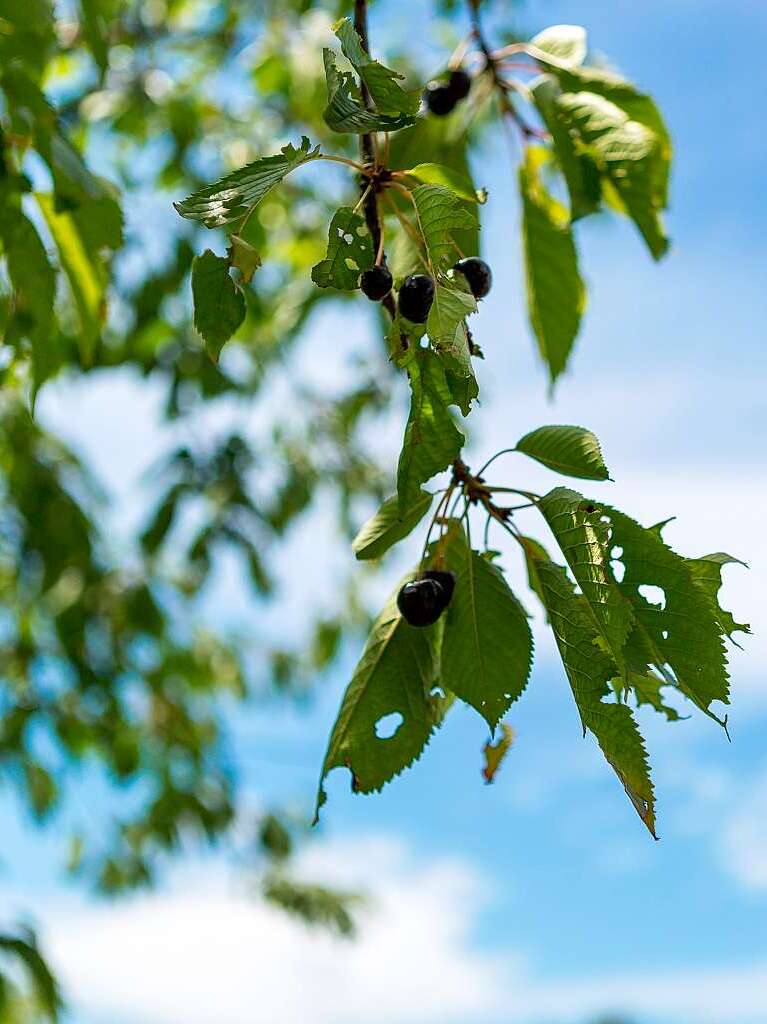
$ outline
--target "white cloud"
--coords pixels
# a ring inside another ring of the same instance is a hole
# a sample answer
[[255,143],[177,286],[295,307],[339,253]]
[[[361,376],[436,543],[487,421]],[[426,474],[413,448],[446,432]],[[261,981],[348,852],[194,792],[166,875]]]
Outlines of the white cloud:
[[469,934],[485,899],[484,888],[475,872],[460,862],[444,859],[425,865],[414,865],[402,846],[379,838],[357,843],[327,844],[308,855],[305,871],[326,878],[338,875],[348,887],[349,882],[373,885],[374,901],[366,915],[360,939],[350,943],[306,928],[231,886],[218,870],[201,870],[180,876],[168,891],[133,898],[121,904],[52,915],[45,939],[75,1004],[93,1019],[119,1019],[156,1024],[254,1024],[257,1020],[286,1024],[341,1024],[361,1021],[391,1024],[459,1021],[497,1006],[502,992],[502,975],[495,960],[472,950]]
[[378,837],[315,844],[303,858],[303,873],[369,887],[373,896],[358,940],[351,943],[312,931],[253,900],[242,887],[234,887],[218,866],[182,870],[167,891],[132,898],[116,905],[48,909],[44,938],[75,1006],[77,1024],[104,1021],[137,1024],[338,1024],[418,1024],[458,1022],[520,1024],[554,1019],[571,1022],[613,1010],[699,1024],[743,1024],[764,1021],[767,962],[727,966],[577,977],[537,975],[516,950],[477,948],[472,939],[491,891],[485,878],[468,862],[450,858],[418,862],[402,843]]

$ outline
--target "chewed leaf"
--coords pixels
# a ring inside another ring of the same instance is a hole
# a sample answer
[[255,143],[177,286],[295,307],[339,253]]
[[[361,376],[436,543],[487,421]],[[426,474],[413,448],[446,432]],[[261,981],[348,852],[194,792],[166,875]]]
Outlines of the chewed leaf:
[[206,227],[213,228],[242,218],[263,199],[266,194],[283,180],[286,175],[303,164],[320,157],[319,146],[312,148],[308,138],[303,137],[299,148],[289,144],[282,149],[280,154],[259,159],[199,190],[173,206],[182,217],[202,222]]
[[337,210],[332,219],[329,229],[327,254],[325,258],[312,269],[312,280],[322,288],[332,287],[342,290],[355,290],[358,286],[358,280],[361,273],[374,265],[374,255],[372,242],[363,218],[348,207],[342,207]]
[[483,778],[488,785],[493,783],[496,775],[512,746],[514,738],[514,733],[511,727],[506,723],[500,723],[501,734],[496,742],[487,741],[483,748],[484,765],[482,771]]
[[584,479],[599,480],[609,480],[609,473],[604,463],[598,439],[592,432],[577,426],[550,425],[541,427],[527,434],[517,443],[516,450],[525,454],[557,472],[570,476]]
[[396,603],[396,595],[392,595],[373,626],[363,653],[344,696],[330,739],[322,770],[316,813],[326,799],[323,787],[324,778],[334,767],[347,767],[352,775],[352,786],[355,792],[368,793],[379,789],[418,758],[449,707],[450,699],[437,690],[439,684],[441,623],[424,629],[411,626],[400,616]]

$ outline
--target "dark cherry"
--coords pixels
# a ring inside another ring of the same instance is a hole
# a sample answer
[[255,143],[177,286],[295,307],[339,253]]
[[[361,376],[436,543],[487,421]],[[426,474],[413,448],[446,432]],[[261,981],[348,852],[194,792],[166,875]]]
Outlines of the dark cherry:
[[444,589],[440,583],[432,579],[418,579],[402,585],[397,598],[397,607],[404,618],[411,626],[424,627],[431,625],[437,621],[445,607]]
[[466,98],[470,92],[472,81],[470,75],[461,68],[451,71],[448,82],[448,88],[457,102]]
[[469,257],[459,260],[452,269],[463,274],[469,285],[470,290],[476,299],[484,298],[492,288],[492,273],[488,264],[479,257]]
[[376,266],[365,271],[360,275],[359,284],[362,291],[366,296],[373,301],[380,301],[391,291],[393,280],[392,276],[388,268],[384,266]]
[[424,99],[429,110],[433,114],[437,116],[444,116],[452,112],[458,99],[448,85],[438,81],[431,81],[427,85],[424,91]]
[[422,323],[426,322],[434,298],[435,286],[432,278],[422,274],[415,274],[406,278],[399,291],[398,301],[400,314],[407,319],[414,323]]
[[455,574],[449,571],[435,570],[426,570],[421,573],[422,579],[429,579],[439,583],[443,590],[444,608],[448,606],[453,596],[455,585]]

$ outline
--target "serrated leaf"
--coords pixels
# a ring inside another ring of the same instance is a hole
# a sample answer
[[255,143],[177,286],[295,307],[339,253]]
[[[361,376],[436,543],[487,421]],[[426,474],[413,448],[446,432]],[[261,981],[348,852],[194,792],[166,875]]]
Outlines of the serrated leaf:
[[568,214],[565,208],[545,190],[540,177],[540,168],[547,152],[537,147],[528,147],[519,174],[520,188],[523,205],[523,219],[522,230],[525,261],[529,318],[538,342],[540,353],[548,367],[552,385],[564,369],[579,329],[586,301],[585,287],[579,273],[578,260]]
[[501,734],[496,742],[487,741],[483,747],[483,757],[484,763],[482,771],[483,778],[488,785],[493,783],[496,775],[513,744],[514,733],[511,727],[506,723],[500,723]]
[[432,351],[420,348],[413,352],[407,366],[411,390],[411,406],[398,467],[397,484],[399,507],[403,513],[416,502],[422,485],[437,473],[447,468],[459,454],[465,440],[464,436],[456,427],[448,408],[453,401],[440,360]]
[[399,113],[413,116],[418,112],[421,100],[420,91],[406,92],[398,83],[405,79],[402,75],[386,67],[370,57],[363,48],[360,39],[350,19],[344,18],[337,22],[332,28],[340,41],[343,53],[355,68],[366,85],[377,109],[383,113]]
[[355,290],[358,286],[358,280],[361,272],[372,267],[375,259],[371,238],[363,217],[356,213],[350,207],[340,207],[334,215],[329,228],[327,253],[325,258],[312,269],[312,280],[321,288],[331,287],[343,290]]
[[631,675],[629,681],[630,688],[634,692],[638,705],[649,705],[657,712],[664,715],[668,721],[678,721],[682,718],[676,710],[664,702],[662,690],[669,685],[662,679],[650,673],[646,673],[642,675]]
[[332,130],[341,133],[392,132],[415,124],[415,117],[406,114],[388,115],[367,108],[363,102],[358,88],[351,73],[342,71],[336,66],[334,53],[326,48],[323,52],[328,98],[328,102],[323,114],[323,119]]
[[517,443],[516,450],[525,454],[553,470],[562,474],[583,479],[600,480],[609,480],[609,473],[604,463],[598,439],[592,432],[578,426],[546,425],[527,434]]
[[471,549],[462,526],[453,521],[440,547],[446,568],[456,574],[455,590],[446,614],[442,653],[442,679],[445,687],[478,711],[492,729],[526,687],[532,663],[533,641],[526,613],[507,584],[500,568]]
[[551,491],[539,501],[537,506],[545,518],[579,586],[616,665],[624,672],[623,648],[633,624],[632,608],[619,590],[610,567],[610,530],[600,511],[602,507],[587,500],[577,492],[562,486]]
[[[447,286],[437,282],[435,289],[434,298],[426,324],[428,335],[436,351],[449,371],[457,381],[468,381],[467,389],[477,396],[478,390],[471,359],[466,322],[466,317],[477,311],[477,303],[470,291],[454,286]],[[468,414],[468,407],[463,415]]]
[[411,533],[428,512],[432,504],[434,495],[421,491],[417,499],[404,514],[400,512],[399,501],[396,495],[385,500],[377,512],[362,527],[352,543],[352,548],[358,560],[378,559],[395,544]]
[[56,213],[54,196],[36,192],[36,200],[57,248],[61,265],[65,272],[80,319],[80,328],[78,340],[83,360],[87,363],[91,360],[106,317],[106,289],[108,282],[103,263],[96,254],[89,252],[78,229],[78,223],[71,213]]
[[192,287],[194,303],[194,322],[196,330],[201,334],[213,358],[217,360],[223,346],[243,323],[246,313],[244,297],[230,275],[228,259],[217,256],[209,249],[200,256],[195,258],[192,265]]
[[544,603],[584,729],[593,733],[605,757],[617,774],[641,819],[655,839],[654,793],[644,743],[630,709],[624,704],[608,703],[603,699],[610,695],[610,683],[617,673],[616,664],[601,646],[584,598],[576,594],[564,568],[542,560],[537,565],[537,575],[541,583]]
[[303,137],[299,147],[288,144],[281,150],[280,154],[259,159],[199,190],[173,206],[182,217],[200,222],[210,229],[242,218],[291,172],[305,163],[321,157],[319,146],[312,148],[308,138]]
[[667,251],[669,243],[662,224],[661,215],[664,203],[656,187],[657,166],[659,157],[659,140],[655,133],[639,121],[631,119],[622,108],[605,97],[592,93],[564,93],[557,101],[558,108],[575,128],[588,152],[592,155],[601,173],[605,175],[625,212],[635,223],[655,259],[659,259]]
[[[629,517],[610,506],[593,504],[594,513],[586,513],[609,531],[609,544],[624,567],[623,579],[616,585],[630,606],[645,650],[648,665],[667,677],[669,667],[673,675],[670,680],[701,709],[708,713],[713,701],[729,702],[729,683],[723,638],[727,613],[720,609],[709,577],[706,583],[693,559],[693,565],[666,545],[659,533],[643,527]],[[645,587],[659,588],[660,603],[655,602],[653,592],[641,593]]]
[[561,89],[555,77],[551,75],[542,75],[530,87],[532,99],[552,138],[556,158],[566,182],[570,199],[570,219],[574,221],[597,211],[600,206],[602,195],[601,175],[592,157],[580,143],[569,122],[569,118],[559,105]]
[[560,65],[564,67],[576,67],[582,64],[587,54],[587,36],[584,28],[576,25],[556,25],[548,28],[539,33],[530,40],[531,44],[540,50],[555,57]]
[[459,198],[468,202],[483,203],[487,202],[487,193],[482,190],[475,189],[471,180],[459,171],[442,164],[430,162],[423,162],[402,172],[422,183],[440,185],[447,188]]
[[723,552],[717,552],[694,559],[687,559],[687,564],[692,574],[694,582],[707,594],[711,601],[718,621],[723,633],[732,638],[733,632],[742,632],[746,634],[751,632],[749,624],[737,623],[731,613],[725,610],[719,605],[718,594],[722,584],[722,568],[728,564],[737,564],[747,569],[746,563]]
[[470,230],[478,228],[477,212],[445,186],[432,184],[425,184],[416,187],[411,194],[413,198],[419,230],[423,239],[428,261],[436,274],[447,269],[459,258],[453,239],[453,232],[459,230]]
[[[317,814],[326,798],[323,787],[324,778],[334,767],[346,767],[351,771],[353,791],[367,793],[377,790],[418,758],[449,707],[449,699],[431,692],[439,684],[441,623],[427,628],[412,627],[399,615],[394,593],[373,625],[361,658],[343,698],[339,713],[331,734],[322,769],[317,805]],[[386,738],[379,738],[377,727],[386,717],[399,714],[401,722],[394,733]]]

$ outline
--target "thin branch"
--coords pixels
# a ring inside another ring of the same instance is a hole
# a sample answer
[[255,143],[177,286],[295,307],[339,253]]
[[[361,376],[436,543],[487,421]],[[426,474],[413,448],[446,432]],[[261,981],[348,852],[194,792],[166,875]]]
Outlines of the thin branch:
[[[367,196],[364,206],[366,223],[371,236],[374,251],[381,254],[382,261],[384,259],[382,245],[382,232],[375,189]],[[370,52],[369,43],[367,9],[367,0],[354,0],[354,27],[360,38],[361,46],[366,53]],[[362,163],[365,167],[375,166],[375,145],[372,132],[360,136],[360,148]],[[360,75],[360,88],[363,101],[367,109],[372,110],[374,105],[367,85]],[[393,320],[396,316],[396,310],[393,296],[390,292],[381,302]],[[366,181],[364,175],[361,184],[361,193],[366,188]]]

